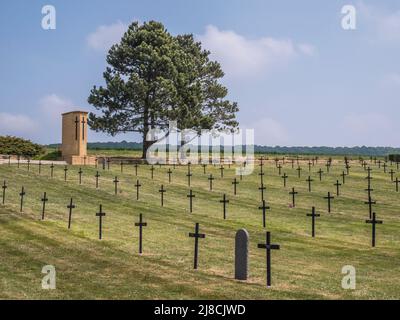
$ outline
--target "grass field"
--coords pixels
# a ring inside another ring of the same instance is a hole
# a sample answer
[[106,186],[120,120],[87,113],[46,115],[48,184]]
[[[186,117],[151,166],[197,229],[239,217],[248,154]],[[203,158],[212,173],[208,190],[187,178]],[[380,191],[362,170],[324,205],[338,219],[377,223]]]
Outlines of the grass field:
[[[195,195],[193,213],[189,214],[188,190],[185,165],[173,170],[172,183],[168,183],[167,166],[155,166],[153,181],[148,166],[140,165],[136,178],[133,166],[125,166],[122,174],[118,165],[113,165],[109,171],[100,169],[100,189],[95,188],[95,167],[83,167],[83,185],[78,184],[78,167],[69,167],[67,182],[64,182],[64,167],[55,167],[54,179],[50,179],[50,167],[43,167],[40,176],[36,165],[28,172],[26,166],[0,165],[0,182],[7,181],[6,202],[0,209],[0,298],[5,299],[260,299],[400,299],[400,193],[396,193],[389,175],[371,162],[373,197],[377,202],[373,209],[384,223],[377,226],[377,247],[371,248],[371,225],[364,222],[368,217],[368,206],[363,203],[366,199],[366,173],[357,160],[351,163],[350,173],[341,189],[341,195],[332,201],[332,213],[327,213],[326,195],[328,191],[336,192],[334,185],[344,167],[343,162],[334,162],[329,174],[325,174],[321,183],[316,172],[321,168],[326,171],[322,157],[319,163],[312,167],[313,189],[310,194],[305,180],[309,174],[306,162],[301,163],[303,170],[301,179],[288,162],[281,171],[289,175],[286,189],[273,161],[268,161],[265,166],[266,199],[271,208],[267,213],[267,229],[272,233],[272,242],[280,244],[281,250],[272,252],[272,288],[266,288],[265,251],[257,248],[257,244],[265,241],[260,204],[258,166],[251,176],[244,176],[238,187],[238,194],[234,196],[232,182],[235,175],[234,168],[226,168],[222,180],[218,167],[208,166],[206,176],[200,166],[192,166],[193,176],[191,186]],[[249,281],[243,282],[233,280],[234,244],[235,231],[245,227],[250,235]],[[194,230],[195,222],[200,222],[200,231],[206,233],[206,238],[200,240],[199,270],[192,270],[194,240],[187,235]],[[344,290],[341,286],[342,277],[341,268],[346,265],[355,266],[357,274],[357,290]],[[41,269],[44,265],[54,265],[57,273],[57,290],[43,290]],[[141,212],[148,225],[144,230],[144,255],[138,255],[138,228],[134,226]],[[103,240],[98,240],[98,219],[95,215],[101,203],[107,215],[104,219]],[[316,222],[316,238],[311,237],[311,219],[305,215],[310,212],[313,205],[321,215]],[[73,213],[71,230],[67,230],[68,204],[72,196],[76,205]],[[227,220],[223,220],[220,200],[225,192],[229,199]],[[41,197],[46,190],[48,198],[45,221],[41,221]],[[291,197],[288,193],[293,186],[299,192],[295,208],[290,208]],[[23,213],[19,212],[19,193],[23,184],[26,194]],[[167,189],[164,208],[160,206],[159,189],[162,183]],[[207,177],[211,172],[215,178],[213,191],[209,191]],[[135,179],[141,182],[140,200],[136,201]],[[119,180],[119,193],[115,196],[113,180],[116,175]]]

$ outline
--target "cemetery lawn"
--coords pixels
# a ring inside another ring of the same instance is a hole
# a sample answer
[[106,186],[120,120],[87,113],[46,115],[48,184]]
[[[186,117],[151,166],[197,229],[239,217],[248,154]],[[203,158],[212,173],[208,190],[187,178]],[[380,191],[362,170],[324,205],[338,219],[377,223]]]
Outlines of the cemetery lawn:
[[[335,183],[344,169],[344,164],[335,160],[329,174],[326,173],[325,161],[321,156],[318,164],[311,168],[312,192],[308,193],[308,185],[305,180],[309,176],[307,162],[300,163],[303,169],[301,178],[297,178],[297,171],[287,161],[281,172],[289,176],[286,189],[273,161],[268,161],[264,167],[267,203],[271,208],[267,213],[267,230],[271,232],[272,243],[280,244],[280,250],[272,251],[272,288],[266,288],[265,251],[257,248],[257,244],[265,241],[260,202],[258,166],[252,176],[244,176],[238,187],[238,194],[234,197],[232,181],[235,176],[234,168],[226,168],[222,180],[218,167],[208,166],[206,176],[201,166],[192,166],[193,214],[189,213],[187,166],[172,169],[172,184],[168,183],[167,166],[155,166],[153,181],[149,166],[139,165],[138,175],[141,185],[139,202],[136,197],[134,166],[126,165],[122,174],[119,165],[112,165],[109,171],[100,169],[99,190],[95,188],[95,167],[83,167],[83,185],[78,184],[78,167],[69,166],[67,182],[64,182],[63,166],[56,166],[52,180],[49,166],[43,166],[39,175],[37,166],[32,164],[29,173],[25,165],[0,165],[0,183],[7,182],[5,206],[0,204],[0,299],[400,299],[400,193],[396,193],[389,175],[372,163],[372,198],[378,203],[373,207],[378,219],[384,223],[377,226],[377,247],[371,248],[371,225],[364,222],[369,218],[366,200],[367,174],[356,159],[351,162],[350,174],[341,188],[341,195],[337,198]],[[245,227],[250,235],[249,280],[244,282],[234,280],[234,239],[236,231]],[[206,234],[206,238],[199,240],[199,270],[193,270],[194,239],[188,237],[196,222],[200,222],[200,232]],[[56,290],[41,289],[42,269],[46,264],[56,267]],[[356,290],[343,290],[341,284],[343,275],[341,271],[346,264],[356,268]],[[141,212],[147,225],[143,231],[143,255],[138,255],[138,229],[135,225]],[[316,219],[316,238],[311,238],[311,218],[306,216],[314,205],[321,216]],[[101,203],[106,214],[103,223],[103,240],[98,240],[98,210]],[[77,207],[73,210],[71,231],[67,229],[68,217],[67,206],[71,197]],[[221,199],[225,192],[230,202],[227,208],[227,219],[223,221]],[[329,190],[335,197],[332,203],[332,213],[327,214],[327,202],[323,198]],[[46,205],[45,221],[41,221],[42,197],[45,190],[49,200]],[[19,213],[21,185],[25,187],[24,212]],[[296,198],[296,208],[290,208],[292,186],[299,192]],[[166,189],[164,207],[160,207],[160,187],[162,183]],[[213,191],[208,190],[209,183],[207,179],[209,172],[214,175]],[[116,175],[119,180],[119,192],[115,197],[113,180]],[[325,172],[321,183],[317,173],[320,168]]]

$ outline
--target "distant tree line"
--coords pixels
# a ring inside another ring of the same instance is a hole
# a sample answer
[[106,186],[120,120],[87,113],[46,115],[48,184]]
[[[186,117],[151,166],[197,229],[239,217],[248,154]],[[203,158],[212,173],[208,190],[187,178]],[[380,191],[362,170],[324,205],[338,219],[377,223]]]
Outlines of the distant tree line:
[[389,160],[392,161],[396,162],[400,162],[400,154],[390,154],[388,157]]
[[10,136],[0,136],[0,154],[7,155],[13,155],[30,157],[34,157],[45,153],[46,149],[42,146],[34,143],[28,140],[25,140],[21,138]]
[[[386,147],[368,147],[364,146],[348,147],[326,147],[328,146],[313,147],[299,146],[301,147],[267,146],[263,146],[255,145],[254,149],[256,153],[281,154],[295,155],[299,154],[310,155],[344,155],[371,156],[387,156],[391,154],[398,154],[400,157],[400,148]],[[99,149],[133,150],[142,150],[142,143],[122,141],[120,142],[102,142],[88,143],[88,149],[94,150]],[[48,147],[58,148],[61,145],[53,144]]]
[[400,154],[400,148],[386,147],[373,147],[361,146],[349,147],[329,147],[325,146],[311,147],[303,146],[295,147],[273,146],[275,147],[263,146],[255,146],[255,152],[260,153],[292,154],[301,154],[316,155],[320,154],[327,155],[347,155],[370,156],[386,156],[390,154]]

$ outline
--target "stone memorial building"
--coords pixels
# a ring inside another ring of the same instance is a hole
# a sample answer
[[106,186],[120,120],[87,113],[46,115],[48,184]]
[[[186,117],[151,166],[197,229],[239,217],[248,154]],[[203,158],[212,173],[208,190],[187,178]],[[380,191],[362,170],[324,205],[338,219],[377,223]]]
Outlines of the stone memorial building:
[[88,112],[82,111],[72,111],[62,114],[62,142],[61,151],[63,160],[72,165],[94,165],[97,157],[87,156],[87,118]]

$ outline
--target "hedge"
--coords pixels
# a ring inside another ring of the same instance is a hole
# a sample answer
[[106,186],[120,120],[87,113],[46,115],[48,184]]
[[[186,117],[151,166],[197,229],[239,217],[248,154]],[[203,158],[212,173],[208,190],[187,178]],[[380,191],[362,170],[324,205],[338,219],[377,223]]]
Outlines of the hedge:
[[43,146],[21,138],[10,136],[0,136],[0,154],[11,155],[23,156],[28,157],[32,157],[44,154],[46,150]]

